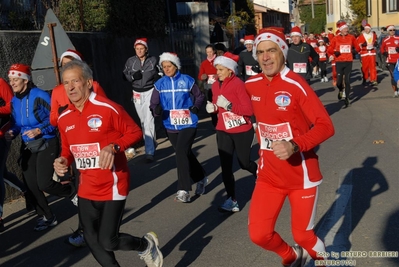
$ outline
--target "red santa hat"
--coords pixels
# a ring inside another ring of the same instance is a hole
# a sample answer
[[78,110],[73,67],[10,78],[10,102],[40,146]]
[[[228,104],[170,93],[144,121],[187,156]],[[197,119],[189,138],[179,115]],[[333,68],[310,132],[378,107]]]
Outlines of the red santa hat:
[[299,36],[302,37],[302,35],[300,27],[296,26],[292,28],[291,33],[291,37],[295,36]]
[[134,44],[134,47],[136,47],[136,45],[140,44],[144,46],[148,49],[147,38],[140,38],[136,39],[136,40]]
[[324,37],[326,34],[325,32],[322,32],[321,35],[322,36]]
[[393,25],[389,25],[386,27],[387,31],[391,30],[395,30],[395,26]]
[[244,45],[249,44],[254,44],[254,42],[255,36],[253,35],[245,35],[244,38]]
[[216,58],[213,65],[216,67],[216,65],[221,65],[237,73],[238,69],[238,65],[237,63],[239,59],[239,55],[235,55],[229,52],[227,52],[220,56],[216,57]]
[[180,60],[176,53],[169,52],[165,52],[160,55],[160,59],[159,63],[162,67],[162,62],[164,61],[168,61],[175,65],[178,69],[181,69],[181,65]]
[[348,24],[347,26],[346,22],[343,21],[338,23],[337,22],[337,26],[340,31],[341,31],[346,28],[348,28]]
[[257,59],[256,54],[256,48],[259,43],[263,41],[271,41],[277,44],[282,51],[285,59],[287,58],[288,48],[288,46],[285,40],[285,36],[283,30],[283,28],[277,27],[268,27],[260,30],[258,35],[255,40],[253,51],[253,56],[256,60]]
[[63,53],[60,58],[60,65],[62,61],[64,57],[65,57],[69,56],[74,58],[75,59],[82,61],[83,59],[83,57],[81,53],[75,50],[69,49]]
[[368,24],[365,24],[364,28],[366,29],[367,28],[371,29],[371,28],[370,24],[366,23]]
[[17,64],[12,64],[8,73],[8,77],[11,78],[20,78],[24,79],[29,80],[31,79],[31,75],[30,66],[22,64],[17,63]]

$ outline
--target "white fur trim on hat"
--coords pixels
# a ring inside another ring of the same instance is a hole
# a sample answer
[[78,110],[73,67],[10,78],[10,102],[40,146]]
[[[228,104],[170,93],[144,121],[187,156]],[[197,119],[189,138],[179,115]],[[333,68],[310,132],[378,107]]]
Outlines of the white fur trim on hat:
[[234,71],[235,74],[237,74],[238,70],[238,66],[237,62],[230,58],[223,56],[217,56],[215,60],[214,61],[213,65],[216,67],[216,65],[221,65],[229,69]]
[[395,26],[394,25],[390,25],[387,27],[387,31],[392,30],[390,29],[395,29]]
[[[271,41],[277,44],[282,51],[285,59],[287,58],[288,48],[288,46],[285,40],[274,34],[270,32],[264,32],[256,37],[253,50],[252,51],[254,59],[257,60],[256,52],[258,44],[263,41]],[[283,32],[282,35],[284,36]]]
[[159,63],[161,66],[162,68],[162,63],[163,61],[167,61],[171,62],[179,69],[181,69],[181,65],[180,60],[176,54],[168,52],[164,52],[164,53],[160,55],[160,59]]
[[82,61],[82,58],[77,54],[71,51],[67,51],[63,53],[60,58],[60,64],[61,64],[64,57],[69,56],[79,60]]
[[346,28],[348,28],[348,25],[346,24],[344,24],[340,26],[339,29],[341,31]]
[[249,44],[254,44],[254,41],[252,40],[245,40],[244,43],[244,45]]
[[23,72],[14,70],[10,70],[8,74],[9,79],[11,77],[13,77],[20,78],[28,80],[30,80],[31,76]]

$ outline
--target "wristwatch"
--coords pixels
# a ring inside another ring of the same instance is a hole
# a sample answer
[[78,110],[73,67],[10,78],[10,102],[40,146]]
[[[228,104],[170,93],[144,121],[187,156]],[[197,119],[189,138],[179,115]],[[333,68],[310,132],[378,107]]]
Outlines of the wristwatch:
[[117,144],[114,143],[110,145],[112,145],[112,150],[114,154],[118,153],[120,150],[120,146]]
[[293,148],[293,153],[295,153],[299,152],[299,146],[292,140],[288,141],[292,144]]

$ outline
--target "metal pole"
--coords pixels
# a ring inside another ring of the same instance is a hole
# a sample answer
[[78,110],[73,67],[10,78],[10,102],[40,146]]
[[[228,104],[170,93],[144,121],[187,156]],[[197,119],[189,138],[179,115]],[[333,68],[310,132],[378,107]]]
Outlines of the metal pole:
[[169,0],[166,1],[168,17],[169,27],[170,40],[171,42],[172,51],[175,52],[174,39],[173,34],[173,30],[171,21],[171,17],[169,4]]
[[312,18],[313,20],[315,16],[314,15],[314,0],[311,0],[311,8],[312,14]]
[[49,23],[47,26],[49,27],[50,39],[52,50],[52,54],[54,69],[54,73],[55,71],[57,85],[61,84],[60,75],[58,67],[58,63],[56,47],[54,33],[53,27],[54,27],[58,24],[54,23]]

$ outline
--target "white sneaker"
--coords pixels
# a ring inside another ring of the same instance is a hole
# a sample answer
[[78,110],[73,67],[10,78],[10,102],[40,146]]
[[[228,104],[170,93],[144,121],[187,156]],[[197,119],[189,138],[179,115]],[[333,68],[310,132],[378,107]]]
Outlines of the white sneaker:
[[142,252],[139,253],[140,259],[144,260],[145,264],[146,263],[147,267],[162,267],[163,265],[163,257],[162,253],[159,248],[159,243],[157,235],[153,232],[148,232],[144,237],[147,241],[148,242],[148,246],[146,250]]
[[298,245],[296,243],[292,248],[297,256],[297,257],[294,262],[288,265],[282,265],[285,267],[301,267],[305,266],[306,261],[308,256],[308,252]]
[[197,182],[197,185],[195,193],[197,195],[203,195],[205,192],[205,187],[207,186],[208,182],[208,178],[206,177],[204,177],[201,181]]
[[342,98],[346,98],[346,94],[344,89],[342,93]]
[[392,97],[397,98],[399,96],[398,91],[395,91],[394,94],[394,96]]
[[190,202],[190,196],[188,191],[183,190],[179,190],[177,193],[176,198],[175,196],[175,201],[179,201],[185,203]]
[[324,77],[324,81],[327,82],[328,82],[328,78],[326,77]]
[[230,196],[219,208],[219,211],[222,212],[239,212],[240,210],[237,201],[233,201]]
[[319,82],[324,83],[324,78],[321,78],[321,81]]

